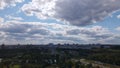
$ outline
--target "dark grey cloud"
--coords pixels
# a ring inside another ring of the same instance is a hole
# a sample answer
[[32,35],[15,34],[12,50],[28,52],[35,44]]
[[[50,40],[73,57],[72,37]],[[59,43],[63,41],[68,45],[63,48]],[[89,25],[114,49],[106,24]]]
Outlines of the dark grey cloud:
[[24,33],[28,30],[26,29],[33,27],[28,24],[24,24],[12,23],[7,23],[5,24],[0,27],[0,31],[11,33]]
[[7,22],[5,23],[1,23],[0,30],[0,32],[1,36],[0,37],[2,37],[1,39],[6,39],[7,42],[8,39],[19,40],[23,40],[23,41],[27,39],[31,39],[35,38],[38,39],[36,38],[41,38],[45,36],[45,35],[49,35],[50,33],[51,32],[47,29],[43,27],[46,25],[38,24],[37,25],[32,23],[28,23],[24,22],[25,23],[19,22]]
[[0,27],[0,31],[12,33],[24,33],[25,31],[25,29],[21,27],[20,28],[15,26],[16,27],[12,26],[14,27],[1,28]]
[[[43,18],[46,17],[51,18],[49,17],[58,19],[62,21],[68,22],[73,25],[79,26],[83,26],[97,22],[104,20],[104,18],[108,16],[109,14],[113,14],[111,13],[120,9],[120,0],[44,0],[46,1],[40,0],[31,0],[33,1],[28,4],[26,4],[20,9],[24,12],[29,15],[35,15],[39,18]],[[38,10],[36,11],[33,10]],[[28,13],[25,12],[30,12]],[[39,7],[36,7],[37,6]]]
[[60,0],[56,2],[55,10],[56,12],[55,17],[58,18],[63,19],[69,22],[74,25],[80,26],[83,25],[87,25],[93,23],[95,21],[100,21],[104,19],[109,14],[115,11],[120,9],[119,0],[91,0],[93,1],[89,0]]
[[80,37],[81,39],[83,36],[84,39],[82,40],[86,41],[90,41],[88,42],[93,41],[98,42],[96,41],[107,39],[115,35],[111,34],[113,33],[109,33],[111,32],[107,29],[100,26],[95,26],[91,28],[81,28],[75,29],[77,28],[73,29],[70,29],[66,31],[67,35],[76,36]]
[[66,31],[67,34],[72,35],[77,35],[81,33],[82,32],[78,29],[74,29]]
[[50,31],[46,29],[39,28],[36,28],[32,29],[27,33],[32,34],[36,34],[45,35],[49,35]]

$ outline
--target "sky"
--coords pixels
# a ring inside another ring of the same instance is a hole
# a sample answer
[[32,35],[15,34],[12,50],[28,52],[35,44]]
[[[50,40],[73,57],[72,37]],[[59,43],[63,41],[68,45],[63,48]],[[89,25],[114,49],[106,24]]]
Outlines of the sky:
[[66,43],[73,44],[71,43],[84,44],[91,44],[95,43],[106,44],[120,44],[120,0],[0,0],[0,44],[42,44],[55,43],[59,43],[63,44]]

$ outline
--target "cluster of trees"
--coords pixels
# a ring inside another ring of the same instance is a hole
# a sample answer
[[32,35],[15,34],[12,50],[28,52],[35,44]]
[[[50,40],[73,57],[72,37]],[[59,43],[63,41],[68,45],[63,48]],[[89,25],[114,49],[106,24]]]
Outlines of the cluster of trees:
[[[88,56],[88,60],[89,59],[97,61],[100,61],[104,63],[107,63],[115,65],[119,65],[120,67],[120,50],[112,50],[114,49],[110,50],[112,49],[104,50],[100,49],[102,50],[97,51],[99,50],[93,52],[92,54]],[[100,52],[101,51],[103,52]]]

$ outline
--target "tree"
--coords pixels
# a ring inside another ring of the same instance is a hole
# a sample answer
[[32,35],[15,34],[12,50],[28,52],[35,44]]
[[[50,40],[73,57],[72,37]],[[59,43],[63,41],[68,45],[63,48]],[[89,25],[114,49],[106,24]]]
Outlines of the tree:
[[87,68],[93,68],[92,65],[93,64],[88,64],[84,67]]
[[73,62],[72,61],[68,61],[67,66],[67,68],[72,68],[73,66]]

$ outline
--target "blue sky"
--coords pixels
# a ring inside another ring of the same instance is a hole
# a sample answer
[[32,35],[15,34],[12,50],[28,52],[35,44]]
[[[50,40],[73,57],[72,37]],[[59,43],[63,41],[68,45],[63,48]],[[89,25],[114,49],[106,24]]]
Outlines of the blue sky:
[[92,43],[111,44],[120,44],[120,11],[120,7],[119,3],[120,1],[116,0],[102,0],[98,1],[94,0],[91,1],[87,0],[84,1],[82,0],[57,0],[13,0],[4,0],[0,1],[0,44],[4,43],[7,44],[18,44],[18,43],[22,44],[26,44],[28,43],[33,44],[37,44],[56,43],[76,43],[83,44]]

